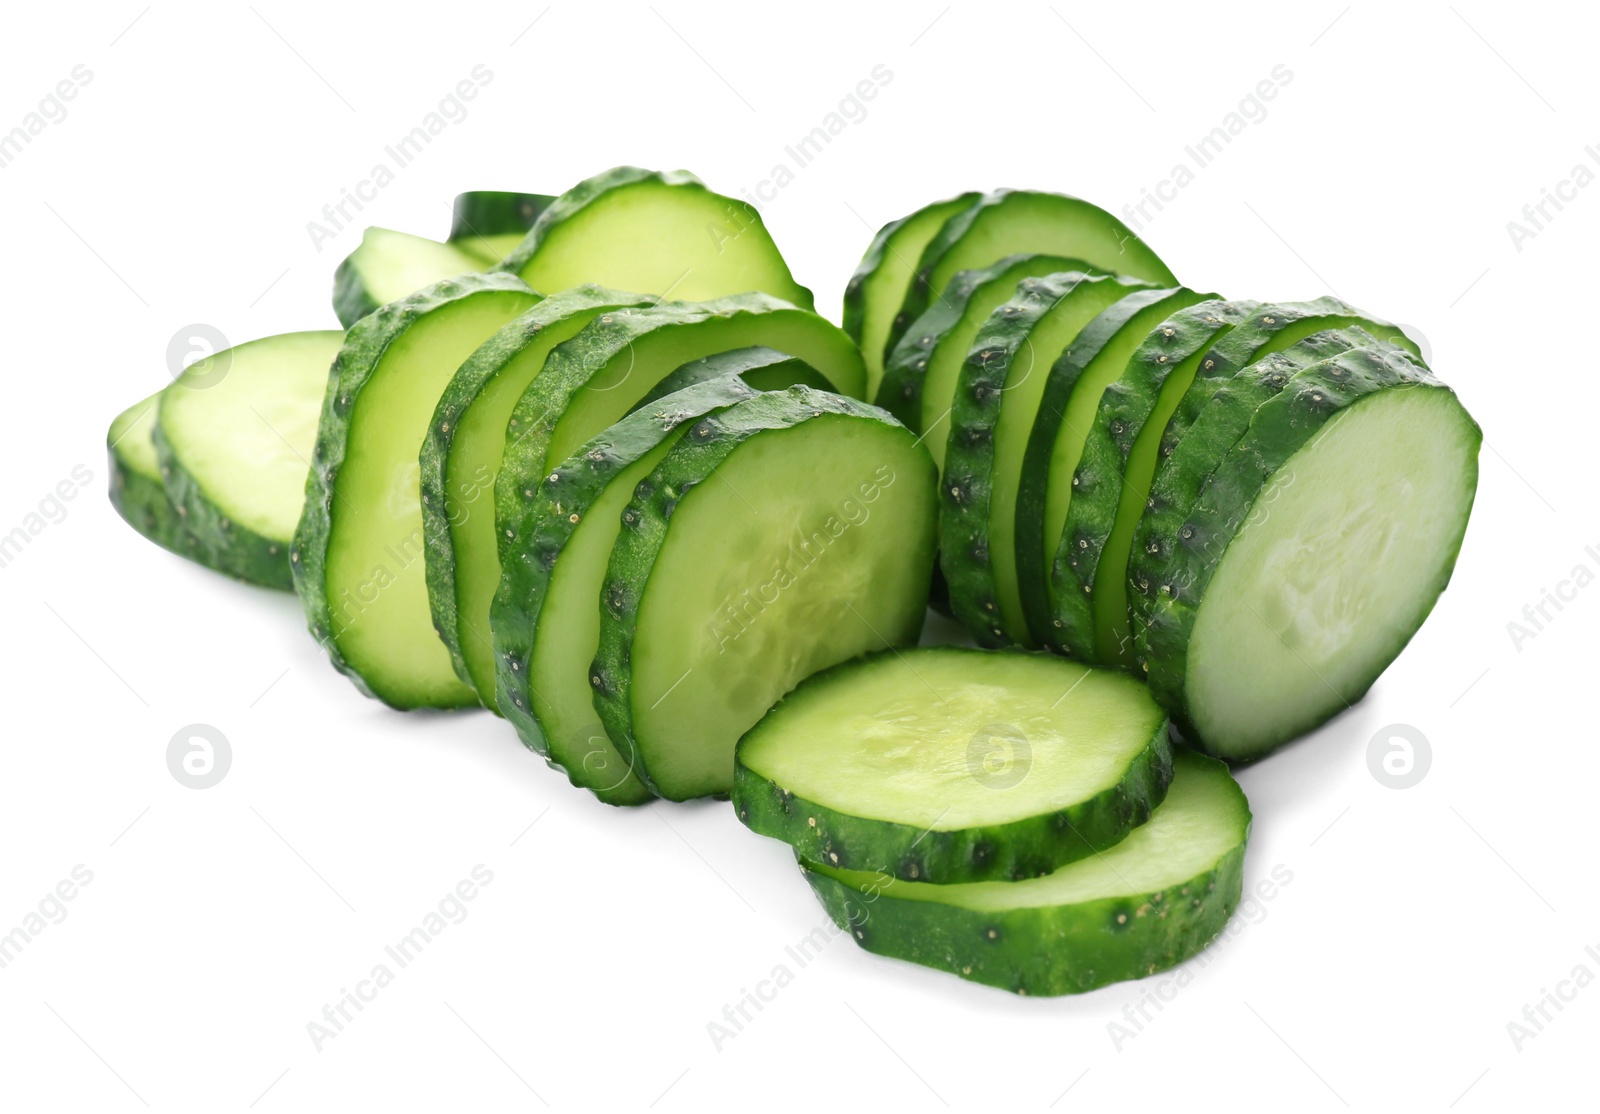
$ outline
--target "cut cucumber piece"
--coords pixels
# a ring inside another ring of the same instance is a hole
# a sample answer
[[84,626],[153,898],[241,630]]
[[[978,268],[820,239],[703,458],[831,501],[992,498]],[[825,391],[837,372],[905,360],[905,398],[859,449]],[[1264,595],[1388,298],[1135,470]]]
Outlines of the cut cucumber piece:
[[1222,763],[1178,750],[1169,792],[1149,820],[1116,846],[1037,879],[938,886],[802,860],[805,875],[829,916],[867,951],[928,966],[1023,995],[1047,996],[1086,992],[1118,981],[1142,978],[1173,967],[1199,953],[1220,934],[1240,902],[1251,816],[1245,796]]
[[485,705],[498,712],[495,658],[489,619],[491,605],[501,580],[501,536],[495,525],[494,490],[506,446],[508,422],[525,388],[541,371],[552,348],[574,336],[594,319],[655,304],[655,299],[585,284],[545,298],[497,332],[459,366],[437,401],[419,457],[428,596],[434,626],[449,653],[458,678],[473,685]]
[[313,634],[329,651],[333,664],[367,693],[395,707],[453,707],[478,703],[474,690],[456,676],[450,655],[432,624],[426,577],[418,457],[437,401],[459,365],[490,336],[539,299],[516,276],[497,274],[448,279],[380,309],[351,328],[330,375],[302,516],[290,555],[296,583]]
[[931,204],[879,228],[846,286],[843,303],[842,327],[861,347],[867,371],[867,398],[876,399],[886,360],[889,335],[913,278],[923,250],[949,217],[968,208],[981,194],[970,192]]
[[888,344],[891,352],[911,323],[942,295],[958,272],[987,266],[1008,255],[1023,252],[1049,254],[1084,260],[1098,270],[1145,280],[1164,286],[1176,285],[1176,279],[1154,252],[1116,217],[1087,201],[1061,194],[1032,191],[1000,190],[984,196],[946,221],[924,250]]
[[754,206],[713,192],[687,171],[657,172],[631,167],[617,167],[578,184],[554,201],[500,268],[520,275],[532,288],[550,293],[588,282],[685,301],[706,300],[748,291],[761,291],[808,310],[814,307],[811,291],[796,283]]
[[737,377],[722,377],[694,385],[633,413],[582,446],[539,485],[539,497],[530,513],[529,546],[508,564],[490,616],[502,663],[500,702],[525,743],[608,804],[639,804],[654,797],[610,740],[594,709],[589,670],[599,645],[599,601],[609,557],[621,526],[621,515],[639,482],[650,474],[687,424],[757,393]]
[[248,582],[289,591],[294,586],[288,554],[304,503],[307,477],[331,365],[344,340],[341,331],[288,333],[242,344],[194,362],[162,393],[154,439],[170,501],[185,520],[204,563]]
[[1207,480],[1193,512],[1174,537],[1154,537],[1159,577],[1148,624],[1136,632],[1140,657],[1155,692],[1197,746],[1228,760],[1250,760],[1313,728],[1360,698],[1418,629],[1448,581],[1466,526],[1475,492],[1480,431],[1449,389],[1395,347],[1349,350],[1305,371],[1257,410],[1246,433]]
[[453,202],[451,230],[448,243],[480,259],[487,268],[497,265],[518,246],[541,214],[556,199],[547,195],[497,191],[473,191],[458,194]]
[[403,298],[444,279],[483,271],[487,267],[482,257],[454,245],[379,227],[366,228],[361,244],[342,261],[334,277],[333,307],[340,322],[346,329],[380,307]]
[[1024,453],[1053,362],[1068,353],[1080,331],[1104,309],[1147,285],[1118,277],[1066,273],[1023,279],[1012,298],[993,312],[980,329],[961,369],[953,400],[941,487],[940,564],[949,587],[952,610],[981,645],[1032,644],[1021,601],[1015,556],[1017,494]]
[[611,739],[658,794],[675,800],[731,792],[735,743],[796,681],[863,652],[915,643],[923,624],[934,546],[936,470],[912,434],[883,411],[848,398],[800,387],[766,393],[694,423],[639,486],[624,512],[601,599],[601,642],[591,675],[595,705]]
[[833,390],[832,385],[827,378],[800,359],[764,346],[752,346],[719,353],[686,363],[663,379],[641,400],[636,409],[644,407],[667,395],[713,379],[736,376],[755,390],[780,390],[792,385],[801,384],[820,390]]
[[755,832],[786,841],[805,859],[853,870],[881,871],[898,878],[947,884],[1037,877],[1116,844],[1145,821],[1165,794],[1172,764],[1167,718],[1146,686],[1123,673],[1097,670],[1049,656],[931,646],[880,654],[834,667],[802,682],[744,736],[737,747],[733,802],[740,819]]
[[172,552],[198,560],[195,541],[188,533],[182,517],[167,496],[153,439],[160,391],[122,411],[113,420],[106,435],[110,478],[109,499],[120,516],[141,535]]

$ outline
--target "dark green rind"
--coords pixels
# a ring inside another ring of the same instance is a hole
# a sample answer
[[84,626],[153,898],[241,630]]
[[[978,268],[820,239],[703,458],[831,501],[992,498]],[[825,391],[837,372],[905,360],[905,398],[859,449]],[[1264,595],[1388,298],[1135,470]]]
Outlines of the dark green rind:
[[654,297],[634,295],[586,284],[547,297],[493,335],[457,370],[439,400],[425,436],[419,457],[426,577],[432,621],[448,651],[458,677],[467,684],[474,683],[461,649],[460,615],[456,581],[457,562],[447,503],[449,457],[462,417],[491,381],[546,328],[575,314],[599,315],[627,308],[642,309],[658,304]]
[[108,429],[107,450],[110,475],[108,497],[118,514],[138,533],[163,548],[192,560],[201,561],[196,541],[188,531],[183,518],[169,499],[159,474],[152,474],[136,465],[122,450],[120,442],[143,411],[158,405],[160,392],[120,413]]
[[1148,289],[1147,284],[1117,276],[1089,276],[1077,271],[1022,279],[1015,296],[995,311],[981,328],[963,366],[952,402],[944,472],[940,485],[940,567],[949,590],[950,609],[981,646],[996,647],[1012,644],[1001,624],[995,579],[989,556],[990,511],[995,455],[992,435],[1000,414],[1011,363],[1041,319],[1076,288],[1085,283],[1113,283],[1126,286],[1129,291]]
[[[895,327],[891,331],[887,351],[892,352],[909,325],[920,316],[942,291],[932,289],[929,277],[943,256],[991,210],[1008,203],[1008,197],[1054,196],[1081,208],[1088,219],[1107,222],[1121,245],[1120,254],[1104,258],[1085,258],[1092,265],[1108,273],[1117,273],[1165,286],[1178,285],[1175,276],[1147,245],[1121,221],[1111,214],[1087,201],[1067,195],[1007,189],[1000,189],[981,197],[965,210],[951,217],[924,250]],[[999,250],[997,256],[1036,249],[1040,238],[1036,236]]]
[[564,771],[573,785],[588,789],[606,803],[616,805],[640,804],[656,798],[629,766],[620,778],[604,764],[611,756],[581,740],[551,739],[538,721],[529,692],[529,671],[538,621],[553,572],[578,523],[617,476],[678,431],[682,425],[757,394],[738,377],[724,377],[690,386],[650,407],[640,408],[590,441],[546,477],[530,510],[525,550],[506,563],[491,615],[497,666],[497,700],[525,745],[547,758],[552,768]]
[[[903,435],[908,444],[915,445],[913,435],[884,411],[849,397],[797,386],[781,392],[767,392],[694,424],[673,446],[650,477],[640,483],[622,518],[622,528],[611,555],[601,600],[601,641],[591,672],[595,709],[611,740],[634,771],[656,794],[674,799],[653,780],[634,737],[631,701],[631,653],[640,611],[655,560],[667,538],[671,518],[680,501],[705,480],[744,442],[765,432],[791,428],[811,420],[835,416],[874,422]],[[920,629],[881,635],[891,646],[914,643]],[[907,550],[914,550],[914,539],[907,539]]]
[[[926,966],[1021,995],[1052,996],[1087,992],[1120,981],[1143,978],[1171,968],[1200,953],[1221,933],[1240,902],[1250,814],[1240,791],[1244,820],[1239,843],[1221,856],[1209,870],[1153,893],[1104,898],[1079,904],[998,911],[978,911],[932,901],[895,897],[895,880],[886,878],[865,892],[831,874],[829,866],[801,860],[803,874],[832,920],[869,952]],[[1205,761],[1190,755],[1179,762]]]
[[[952,830],[933,829],[852,815],[809,801],[746,766],[740,757],[745,740],[781,725],[785,705],[819,687],[843,671],[856,670],[896,651],[889,650],[863,656],[812,675],[783,698],[742,740],[736,754],[732,800],[739,819],[755,832],[789,843],[803,859],[848,869],[880,871],[900,879],[944,884],[983,881],[1014,881],[1042,875],[1112,846],[1145,821],[1164,797],[1172,776],[1172,756],[1168,722],[1164,719],[1118,785],[1067,807],[1009,822]],[[971,653],[955,647],[939,647],[919,652]]]
[[888,355],[876,402],[915,432],[925,434],[921,414],[927,369],[932,355],[961,320],[973,296],[993,282],[1012,289],[1022,278],[1075,271],[1087,274],[1104,273],[1083,261],[1062,256],[1023,253],[1007,256],[988,267],[962,271],[953,278],[943,294],[906,328],[899,342]]
[[508,233],[525,233],[532,228],[541,214],[555,201],[554,196],[502,191],[469,191],[457,195],[452,205],[452,219],[449,242]]
[[[1098,646],[1096,609],[1093,595],[1103,548],[1116,526],[1129,455],[1157,404],[1169,374],[1235,326],[1256,307],[1256,303],[1213,299],[1179,310],[1149,333],[1118,378],[1103,393],[1093,425],[1087,431],[1080,461],[1072,480],[1072,495],[1058,548],[1048,573],[1043,568],[1043,508],[1048,487],[1051,444],[1029,444],[1029,461],[1024,468],[1017,523],[1019,578],[1026,576],[1047,614],[1025,606],[1037,642],[1084,661],[1118,664]],[[1041,405],[1041,427],[1050,413],[1058,429],[1067,398],[1056,399],[1046,387],[1051,406]],[[1044,591],[1043,576],[1050,576],[1050,591]],[[1123,578],[1125,568],[1113,572]]]
[[664,378],[637,404],[636,409],[652,404],[662,397],[712,379],[736,376],[756,390],[780,390],[798,383],[820,390],[831,390],[832,386],[825,376],[800,359],[765,346],[751,346],[712,355],[686,363]]
[[326,648],[334,668],[349,677],[360,691],[393,707],[403,707],[385,700],[346,660],[339,650],[325,577],[336,485],[346,455],[351,419],[358,397],[389,347],[417,320],[454,301],[484,292],[532,292],[515,275],[489,274],[447,279],[378,309],[352,326],[332,366],[306,489],[306,504],[289,553],[295,590],[300,598],[312,636]]
[[341,325],[347,329],[379,308],[367,289],[353,261],[353,252],[342,260],[335,272],[332,299],[333,309]]

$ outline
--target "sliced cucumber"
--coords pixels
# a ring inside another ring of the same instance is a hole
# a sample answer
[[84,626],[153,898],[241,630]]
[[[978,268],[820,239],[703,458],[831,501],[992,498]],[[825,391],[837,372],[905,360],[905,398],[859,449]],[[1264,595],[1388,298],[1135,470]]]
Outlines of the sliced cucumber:
[[313,635],[328,648],[333,664],[366,692],[395,707],[452,707],[477,703],[474,689],[460,681],[432,622],[426,582],[418,456],[435,406],[457,367],[491,335],[539,299],[514,275],[497,274],[448,279],[380,309],[351,328],[330,375],[302,517],[290,552],[296,583]]
[[744,735],[737,748],[733,801],[740,819],[756,832],[786,841],[804,858],[847,869],[880,871],[902,879],[954,883],[1036,877],[1114,845],[1145,820],[1165,794],[1172,763],[1166,716],[1145,686],[1123,673],[1097,670],[1049,656],[942,647],[887,652],[840,665],[805,680]]
[[377,309],[444,279],[484,271],[487,265],[479,255],[454,245],[379,227],[366,228],[361,244],[341,263],[334,278],[333,307],[340,322],[346,329]]
[[242,344],[193,362],[162,394],[155,431],[155,443],[170,501],[184,519],[205,564],[251,583],[287,590],[294,586],[288,554],[305,500],[306,481],[331,365],[344,340],[341,331],[288,333]]
[[779,390],[799,383],[820,390],[833,390],[830,380],[799,359],[765,346],[752,346],[718,353],[686,363],[660,381],[637,405],[642,408],[665,396],[712,379],[736,376],[756,390]]
[[547,195],[497,191],[471,191],[457,195],[452,206],[452,223],[448,243],[480,259],[486,268],[497,265],[518,246],[541,214],[556,199]]
[[967,208],[981,194],[969,192],[927,206],[881,227],[873,238],[846,287],[843,304],[843,328],[862,349],[867,372],[867,398],[876,399],[887,356],[888,337],[915,273],[922,251],[948,218]]
[[1102,272],[1120,274],[1166,286],[1177,284],[1173,274],[1152,250],[1119,220],[1094,204],[1066,195],[1033,191],[999,190],[976,200],[963,211],[949,218],[924,250],[888,344],[891,352],[911,323],[942,295],[958,272],[987,266],[1008,255],[1021,252],[1053,254],[1085,261]]
[[1248,431],[1207,480],[1195,509],[1174,538],[1155,537],[1158,578],[1148,624],[1135,632],[1141,661],[1155,692],[1197,746],[1231,760],[1251,759],[1316,726],[1360,698],[1420,626],[1448,581],[1464,533],[1475,490],[1480,431],[1451,392],[1396,347],[1349,350],[1302,372],[1256,411]]
[[1116,846],[1037,879],[938,886],[802,860],[805,875],[830,917],[870,952],[916,963],[1020,994],[1045,996],[1078,993],[1168,969],[1201,952],[1223,930],[1242,896],[1244,854],[1252,820],[1245,796],[1222,763],[1178,750],[1169,792],[1149,820]]
[[157,392],[123,411],[113,419],[107,434],[107,447],[110,476],[109,499],[121,517],[141,535],[170,551],[198,560],[195,541],[186,528],[183,518],[167,496],[153,439],[161,392]]
[[612,740],[658,794],[675,800],[729,792],[733,786],[735,742],[793,685],[808,675],[869,650],[914,643],[922,627],[933,556],[936,470],[911,433],[881,410],[840,396],[799,387],[768,392],[694,423],[639,486],[624,512],[602,595],[600,647],[591,674],[595,706]]
[[428,596],[433,620],[459,677],[474,686],[483,704],[498,712],[495,658],[489,620],[490,608],[501,579],[501,536],[495,525],[494,490],[506,446],[508,421],[523,391],[541,371],[551,350],[575,335],[596,318],[653,305],[656,299],[584,284],[540,301],[497,332],[458,367],[437,401],[419,456]]
[[761,291],[808,310],[814,306],[811,291],[796,283],[756,210],[747,203],[712,192],[695,176],[683,171],[655,172],[632,167],[619,167],[581,182],[552,203],[500,268],[518,274],[534,289],[551,293],[587,282],[680,300],[706,300],[748,291]]
[[608,559],[621,527],[621,515],[639,482],[650,474],[687,424],[757,393],[737,377],[723,377],[693,385],[629,415],[584,445],[540,483],[539,498],[531,511],[528,548],[509,561],[490,617],[500,661],[509,663],[501,672],[500,702],[525,743],[608,804],[638,804],[654,797],[610,740],[595,713],[589,671],[599,645],[599,607]]
[[941,488],[940,559],[954,614],[982,645],[1031,644],[1018,586],[1015,546],[1016,498],[1024,453],[1052,363],[1069,351],[1081,329],[1108,307],[1146,285],[1119,277],[1068,272],[1022,280],[1012,298],[993,312],[980,329],[961,369],[953,400]]

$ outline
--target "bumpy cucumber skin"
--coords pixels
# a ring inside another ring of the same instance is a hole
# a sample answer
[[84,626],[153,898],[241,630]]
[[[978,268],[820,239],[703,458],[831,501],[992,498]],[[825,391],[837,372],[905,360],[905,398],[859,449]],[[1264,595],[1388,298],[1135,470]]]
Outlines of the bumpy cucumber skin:
[[[118,513],[135,531],[163,548],[192,560],[200,561],[197,542],[189,533],[183,518],[170,500],[159,476],[152,476],[138,469],[122,456],[118,449],[117,424],[115,420],[107,435],[107,451],[110,476],[108,498]],[[137,405],[147,408],[159,405],[158,393]]]
[[989,516],[995,457],[993,434],[1001,412],[1007,378],[1014,357],[1028,342],[1034,327],[1055,305],[1081,284],[1110,282],[1127,285],[1131,292],[1147,285],[1113,276],[1089,276],[1077,271],[1025,279],[1019,283],[1016,296],[997,309],[980,330],[962,368],[952,403],[944,472],[940,485],[940,564],[954,617],[965,625],[979,646],[998,647],[1013,644],[1001,623],[995,578],[989,555]]
[[525,232],[532,228],[538,218],[557,199],[548,195],[501,191],[468,191],[457,195],[452,206],[452,219],[449,242],[475,237]]
[[[657,300],[586,284],[546,298],[509,323],[477,349],[457,371],[440,398],[425,435],[419,456],[426,580],[433,623],[450,654],[455,671],[463,683],[474,684],[462,651],[456,581],[457,562],[450,525],[447,497],[451,477],[447,474],[450,454],[462,416],[499,371],[547,327],[574,313],[599,313],[654,305]],[[485,506],[492,510],[494,497],[491,483]]]
[[[1064,529],[1048,574],[1052,591],[1040,602],[1053,603],[1048,622],[1032,632],[1039,643],[1084,661],[1099,662],[1107,658],[1098,645],[1093,594],[1103,547],[1116,526],[1128,457],[1157,404],[1169,373],[1245,318],[1257,304],[1213,299],[1179,310],[1149,334],[1132,355],[1122,375],[1104,391],[1093,425],[1087,430],[1082,454],[1072,481],[1072,496]],[[1050,446],[1041,446],[1045,467],[1031,474],[1025,465],[1023,484],[1028,500],[1019,492],[1017,524],[1019,577],[1026,561],[1042,561],[1042,528]],[[1124,576],[1126,570],[1107,570],[1107,575]],[[1036,445],[1030,440],[1030,457]]]
[[390,345],[421,317],[456,300],[485,292],[533,293],[517,276],[506,274],[484,274],[444,280],[369,314],[351,327],[331,370],[306,489],[306,503],[291,546],[290,561],[295,590],[301,601],[312,636],[326,649],[333,667],[348,677],[362,693],[404,711],[404,706],[384,699],[345,659],[338,647],[333,610],[327,593],[326,572],[337,479],[346,455],[352,415],[359,395]]
[[764,346],[753,346],[732,350],[701,358],[682,365],[659,382],[634,408],[643,408],[668,395],[709,380],[726,377],[739,377],[756,389],[781,389],[799,382],[822,391],[831,388],[825,376],[800,359]]
[[[1311,441],[1330,419],[1366,398],[1394,388],[1450,390],[1419,363],[1393,346],[1380,349],[1351,349],[1302,371],[1275,397],[1255,411],[1249,430],[1209,476],[1195,506],[1174,535],[1151,535],[1146,549],[1151,575],[1145,622],[1135,630],[1138,662],[1158,700],[1167,708],[1192,746],[1221,758],[1256,758],[1272,750],[1269,746],[1249,755],[1231,755],[1199,735],[1187,702],[1188,642],[1207,587],[1232,540],[1246,524],[1257,496],[1292,455]],[[1348,704],[1364,695],[1364,690],[1340,694]],[[1302,724],[1294,735],[1313,729],[1317,723]]]
[[803,798],[746,766],[741,758],[744,741],[781,722],[785,704],[806,690],[826,685],[831,677],[897,651],[887,650],[844,662],[811,676],[781,700],[744,738],[736,749],[733,801],[739,819],[755,832],[789,843],[801,858],[846,869],[879,871],[900,879],[944,884],[983,881],[1015,881],[1039,876],[1110,847],[1148,819],[1152,810],[1161,803],[1174,773],[1168,722],[1164,717],[1119,784],[1068,807],[1014,821],[955,830],[935,830],[841,813]]
[[[669,522],[680,501],[750,437],[774,430],[791,428],[814,418],[836,415],[872,421],[901,432],[908,443],[914,444],[913,435],[884,411],[846,396],[795,386],[781,392],[763,392],[753,399],[696,422],[678,439],[649,478],[641,481],[622,516],[622,527],[612,553],[601,598],[601,643],[590,673],[596,711],[614,745],[645,784],[657,795],[673,799],[652,777],[634,737],[631,698],[631,654],[641,606],[652,567],[667,538]],[[891,646],[914,643],[921,629],[881,633]],[[920,483],[934,483],[932,459],[924,454],[929,474]],[[931,551],[931,537],[921,547]]]

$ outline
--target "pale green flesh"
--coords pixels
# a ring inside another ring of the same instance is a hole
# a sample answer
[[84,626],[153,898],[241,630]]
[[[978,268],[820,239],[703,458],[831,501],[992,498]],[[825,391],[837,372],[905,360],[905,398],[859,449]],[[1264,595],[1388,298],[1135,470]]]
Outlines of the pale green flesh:
[[159,391],[123,411],[113,421],[109,429],[109,439],[118,458],[130,469],[157,482],[161,481],[159,461],[153,438],[158,407],[163,393]]
[[434,631],[427,593],[420,499],[419,451],[440,394],[461,362],[494,332],[534,303],[535,295],[512,292],[487,292],[465,296],[420,318],[390,344],[353,404],[346,455],[335,482],[326,565],[326,587],[336,643],[342,655],[380,697],[401,705],[454,706],[477,703],[476,693],[457,678],[449,653]]
[[[790,697],[775,723],[754,732],[739,751],[742,764],[806,801],[849,815],[943,831],[1006,823],[1074,806],[1118,785],[1161,728],[1165,717],[1146,687],[1127,675],[1049,658],[1010,654],[908,653],[880,660]],[[1024,775],[1014,784],[999,782],[984,761],[999,757]]]
[[[289,543],[303,510],[306,481],[331,365],[344,339],[340,331],[323,331],[286,334],[246,343],[194,362],[162,395],[160,421],[166,442],[183,468],[204,492],[205,497],[235,523],[267,538]],[[210,376],[221,376],[204,387]]]
[[548,351],[577,333],[595,317],[612,308],[602,305],[573,312],[548,324],[484,384],[480,393],[460,418],[446,463],[445,496],[455,567],[457,618],[457,643],[473,683],[486,706],[495,707],[495,661],[488,617],[501,577],[494,503],[495,485],[507,441],[507,426],[519,397],[543,367]]
[[813,314],[785,309],[762,313],[745,313],[662,326],[641,334],[594,374],[583,388],[576,392],[552,431],[546,461],[562,462],[582,444],[626,415],[660,380],[685,363],[736,348],[767,346],[801,359],[836,383],[834,390],[855,396],[861,388],[860,382],[836,382],[849,371],[859,375],[853,345],[844,334]]
[[1422,622],[1448,577],[1465,528],[1475,487],[1478,434],[1452,393],[1434,387],[1392,388],[1361,401],[1330,420],[1317,437],[1282,466],[1256,499],[1244,526],[1228,546],[1205,591],[1189,640],[1186,682],[1190,715],[1202,738],[1235,758],[1248,756],[1317,723],[1359,696]]
[[1007,634],[1020,645],[1033,646],[1022,605],[1015,560],[1015,512],[1023,458],[1052,365],[1074,342],[1081,330],[1100,312],[1129,293],[1128,286],[1112,281],[1085,282],[1074,288],[1040,318],[1009,364],[999,416],[994,427],[988,541],[1000,620]]
[[525,233],[504,233],[497,234],[469,236],[451,241],[449,245],[464,253],[475,257],[481,261],[484,267],[493,267],[509,256],[525,237]]
[[365,230],[362,242],[349,258],[360,275],[362,284],[375,304],[382,305],[397,300],[441,280],[484,271],[487,267],[483,259],[452,245],[380,227],[370,227]]
[[658,294],[679,301],[701,301],[749,291],[762,291],[810,310],[813,299],[795,282],[753,208],[696,185],[670,185],[646,180],[610,190],[547,230],[535,253],[520,270],[522,279],[535,289],[548,294],[587,282],[643,294]]
[[971,205],[971,199],[963,197],[924,209],[909,217],[884,243],[882,263],[866,280],[862,292],[861,347],[868,378],[867,399],[875,398],[884,368],[890,331],[913,280],[921,253],[949,217]]
[[1139,897],[1176,887],[1211,870],[1219,860],[1246,842],[1251,819],[1245,798],[1224,766],[1180,751],[1174,754],[1174,776],[1163,802],[1153,810],[1150,819],[1110,849],[1069,864],[1045,876],[1018,881],[936,884],[892,879],[881,873],[846,870],[813,863],[808,866],[862,891],[889,895],[899,899],[941,903],[972,911],[989,912],[1070,906],[1116,897]]
[[734,742],[803,677],[858,654],[914,640],[922,621],[927,583],[926,553],[908,561],[906,547],[931,538],[934,501],[899,486],[928,483],[926,461],[900,429],[860,418],[824,414],[794,427],[754,434],[732,451],[711,476],[681,498],[646,583],[631,652],[633,734],[652,779],[664,796],[679,798],[731,791]]

